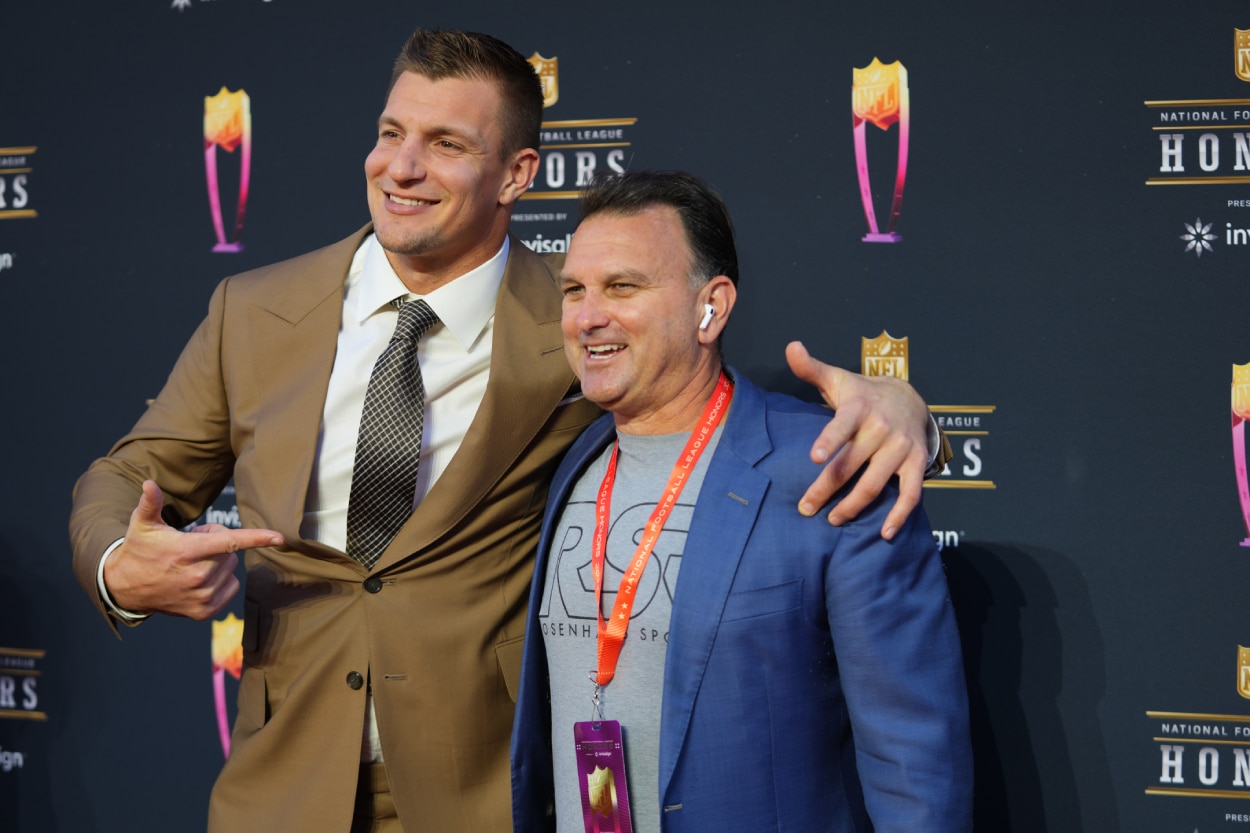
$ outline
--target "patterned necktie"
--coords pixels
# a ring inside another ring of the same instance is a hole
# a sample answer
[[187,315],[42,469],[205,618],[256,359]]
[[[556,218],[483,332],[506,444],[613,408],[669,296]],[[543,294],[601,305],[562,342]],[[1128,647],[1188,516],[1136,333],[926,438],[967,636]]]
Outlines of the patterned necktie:
[[399,309],[398,321],[390,342],[375,364],[368,386],[361,418],[349,500],[347,524],[347,554],[370,570],[413,510],[424,416],[424,388],[417,356],[418,339],[439,319],[425,301],[399,298],[391,302]]

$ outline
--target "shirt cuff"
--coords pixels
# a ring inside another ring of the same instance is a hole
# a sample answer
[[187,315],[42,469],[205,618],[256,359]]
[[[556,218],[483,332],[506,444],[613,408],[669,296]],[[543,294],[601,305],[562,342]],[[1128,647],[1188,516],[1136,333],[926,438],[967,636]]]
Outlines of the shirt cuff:
[[125,610],[116,604],[109,593],[104,580],[104,569],[106,561],[124,541],[124,537],[112,543],[106,550],[100,560],[97,570],[97,588],[101,599],[109,613],[115,618],[128,625],[136,625],[150,617],[151,613],[137,613]]

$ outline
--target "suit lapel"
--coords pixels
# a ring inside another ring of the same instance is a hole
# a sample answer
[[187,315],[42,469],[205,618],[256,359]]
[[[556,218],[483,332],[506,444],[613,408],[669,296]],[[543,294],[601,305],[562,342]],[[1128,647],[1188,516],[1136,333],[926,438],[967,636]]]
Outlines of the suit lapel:
[[659,794],[663,801],[684,743],[696,699],[701,687],[726,602],[770,481],[752,466],[772,449],[766,429],[762,399],[755,388],[743,380],[737,384],[725,427],[700,491],[682,559],[670,623],[670,638],[666,660],[661,717],[659,761]]
[[[280,529],[297,531],[302,521],[330,373],[333,365],[341,319],[345,280],[353,257],[371,227],[367,226],[345,240],[281,265],[286,283],[269,301],[248,309],[249,338],[243,340],[252,352],[250,359],[257,384],[258,405],[255,472],[280,472],[280,489],[268,483],[266,501],[273,502],[273,516]],[[346,561],[346,556],[329,547],[307,541],[325,557]]]
[[550,418],[575,381],[564,356],[560,328],[561,303],[552,272],[541,259],[513,237],[496,307],[490,373],[485,396],[455,456],[384,554],[375,569],[381,569],[428,546],[471,512],[526,448]]

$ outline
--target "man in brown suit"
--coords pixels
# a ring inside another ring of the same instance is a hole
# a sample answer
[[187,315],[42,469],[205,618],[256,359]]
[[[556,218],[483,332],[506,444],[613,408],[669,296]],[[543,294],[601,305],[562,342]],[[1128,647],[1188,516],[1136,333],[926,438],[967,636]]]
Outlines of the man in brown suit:
[[[498,831],[510,829],[509,742],[533,552],[550,477],[560,455],[598,412],[581,398],[561,348],[560,301],[551,266],[507,235],[512,208],[537,173],[541,94],[538,80],[520,53],[487,35],[417,31],[399,56],[374,150],[365,163],[372,225],[325,249],[224,280],[161,393],[131,432],[79,479],[70,531],[77,577],[113,626],[157,612],[203,619],[215,616],[237,591],[235,551],[246,550],[244,666],[230,756],[212,792],[209,831]],[[345,529],[357,432],[369,371],[395,328],[394,297],[426,299],[440,320],[418,341],[426,397],[421,466],[410,517],[369,566],[347,555]],[[852,438],[808,494],[817,506],[872,453],[874,478],[835,509],[835,522],[853,516],[894,469],[916,494],[925,464],[923,404],[907,387],[861,381],[811,360],[799,349],[794,366],[843,406],[820,446],[827,451]],[[206,527],[201,535],[177,529],[201,514],[233,476],[243,530]],[[895,527],[916,502],[905,498],[896,506]]]

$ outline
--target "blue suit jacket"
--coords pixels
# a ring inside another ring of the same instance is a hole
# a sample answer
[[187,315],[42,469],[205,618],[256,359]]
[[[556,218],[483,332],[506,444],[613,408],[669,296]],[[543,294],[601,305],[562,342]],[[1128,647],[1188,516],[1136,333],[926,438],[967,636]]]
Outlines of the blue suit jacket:
[[[797,503],[816,470],[807,457],[812,441],[828,420],[829,411],[782,395],[766,393],[738,375],[732,405],[692,515],[673,603],[665,671],[660,740],[659,797],[664,831],[804,831],[931,833],[971,830],[972,764],[960,645],[941,562],[923,508],[918,508],[892,542],[878,534],[896,494],[892,486],[855,521],[840,528],[797,514]],[[517,833],[554,829],[547,668],[544,642],[537,619],[552,529],[575,479],[615,436],[610,414],[592,425],[571,448],[555,476],[548,503],[532,589],[512,749],[514,822]]]

